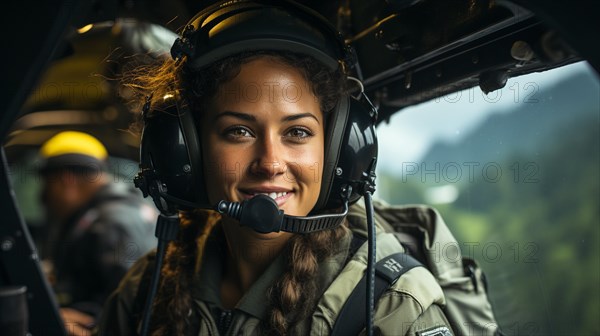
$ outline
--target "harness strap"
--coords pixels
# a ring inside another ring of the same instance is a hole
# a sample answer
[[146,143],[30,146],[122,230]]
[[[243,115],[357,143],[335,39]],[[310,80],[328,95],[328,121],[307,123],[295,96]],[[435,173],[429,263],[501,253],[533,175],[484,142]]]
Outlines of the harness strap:
[[[366,273],[354,289],[346,301],[336,320],[331,334],[332,336],[357,335],[365,328],[366,320],[357,317],[365,317],[366,302],[365,304],[366,282]],[[375,281],[375,301],[377,302],[386,290],[391,286],[405,273],[414,267],[423,266],[419,261],[407,254],[403,253],[395,253],[384,258],[378,262],[375,267],[376,274]]]

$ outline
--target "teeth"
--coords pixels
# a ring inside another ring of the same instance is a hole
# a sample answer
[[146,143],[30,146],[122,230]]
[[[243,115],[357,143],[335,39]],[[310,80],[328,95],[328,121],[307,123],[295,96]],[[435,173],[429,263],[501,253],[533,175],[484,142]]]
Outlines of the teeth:
[[287,195],[287,192],[283,192],[275,193],[277,192],[272,192],[270,193],[256,193],[256,195],[260,194],[268,196],[273,199],[276,199],[284,196]]

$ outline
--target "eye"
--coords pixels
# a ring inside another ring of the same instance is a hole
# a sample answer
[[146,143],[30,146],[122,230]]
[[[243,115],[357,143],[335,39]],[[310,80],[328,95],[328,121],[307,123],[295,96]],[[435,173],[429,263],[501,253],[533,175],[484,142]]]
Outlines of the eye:
[[249,138],[254,136],[252,132],[246,127],[242,126],[234,126],[226,129],[224,132],[225,137],[232,140],[244,140],[244,138]]
[[302,142],[306,141],[311,137],[313,136],[313,133],[308,129],[301,127],[296,127],[292,128],[287,132],[285,136],[289,138],[291,140],[297,142]]

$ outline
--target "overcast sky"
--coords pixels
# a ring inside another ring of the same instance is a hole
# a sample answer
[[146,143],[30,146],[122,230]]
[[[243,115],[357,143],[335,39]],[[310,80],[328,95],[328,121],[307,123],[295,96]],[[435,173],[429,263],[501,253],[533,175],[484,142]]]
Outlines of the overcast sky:
[[378,127],[379,153],[378,170],[390,170],[400,162],[417,162],[423,158],[429,148],[438,140],[453,142],[458,141],[474,129],[491,114],[509,111],[516,104],[520,104],[529,99],[540,99],[539,91],[554,84],[572,73],[583,71],[594,71],[585,61],[552,70],[509,79],[506,86],[501,90],[490,93],[487,97],[476,87],[404,109],[392,117],[389,124],[383,124]]

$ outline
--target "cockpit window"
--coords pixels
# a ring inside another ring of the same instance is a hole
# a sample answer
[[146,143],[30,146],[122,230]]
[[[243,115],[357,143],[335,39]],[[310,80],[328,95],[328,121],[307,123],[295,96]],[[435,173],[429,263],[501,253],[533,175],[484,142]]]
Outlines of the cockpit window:
[[[489,291],[500,324],[506,335],[590,335],[598,332],[597,313],[600,309],[600,292],[598,288],[600,277],[600,227],[599,134],[600,86],[597,75],[588,64],[581,62],[542,73],[535,73],[510,79],[504,88],[486,95],[478,88],[468,89],[408,108],[394,115],[390,123],[379,126],[378,131],[380,150],[377,195],[393,204],[420,203],[432,204],[437,207],[460,242],[463,255],[475,258],[488,276]],[[447,247],[438,246],[439,258],[452,258]]]

